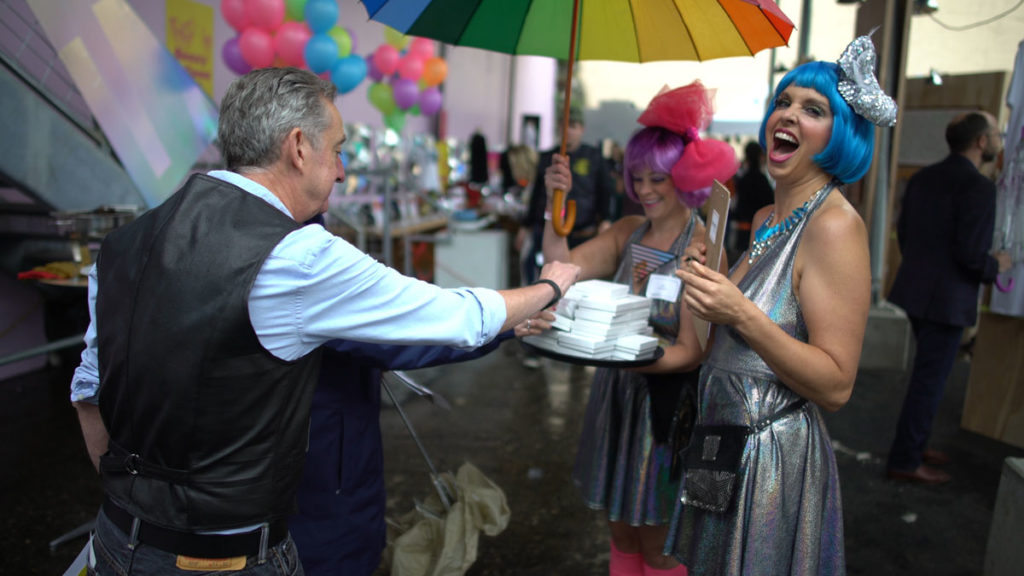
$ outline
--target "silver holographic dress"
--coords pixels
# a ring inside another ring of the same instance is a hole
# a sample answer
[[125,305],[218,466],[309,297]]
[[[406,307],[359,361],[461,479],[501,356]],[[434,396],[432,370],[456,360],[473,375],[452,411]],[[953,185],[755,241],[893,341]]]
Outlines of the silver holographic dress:
[[[668,443],[656,442],[652,429],[652,407],[647,378],[641,374],[621,369],[597,368],[590,391],[573,476],[587,506],[596,510],[606,510],[610,521],[622,522],[635,526],[669,524],[679,483],[669,478],[671,451]],[[679,330],[679,311],[682,304],[682,288],[675,301],[652,300],[649,323],[663,344],[674,344]],[[613,280],[631,286],[630,293],[645,294],[649,275],[640,285],[633,282],[634,267],[638,261],[634,249],[651,224],[647,220],[629,238],[626,251]],[[677,256],[654,269],[652,273],[673,276],[684,250],[689,243],[698,217],[692,210],[690,222],[668,250]]]
[[[747,437],[730,507],[723,513],[708,512],[678,501],[666,547],[696,575],[845,575],[842,510],[838,473],[832,446],[819,410],[809,402],[803,408]],[[802,399],[787,387],[734,330],[719,325],[711,353],[700,370],[698,425],[753,425]],[[737,287],[788,334],[806,343],[809,336],[792,283],[795,255],[806,225],[829,194],[823,192],[808,207],[807,214],[787,236],[778,238],[753,265]]]

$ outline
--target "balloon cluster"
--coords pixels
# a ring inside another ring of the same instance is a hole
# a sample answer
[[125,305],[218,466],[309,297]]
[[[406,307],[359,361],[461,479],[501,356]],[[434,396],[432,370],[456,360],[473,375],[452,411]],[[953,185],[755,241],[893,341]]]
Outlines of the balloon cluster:
[[447,76],[447,65],[444,59],[435,55],[435,42],[425,38],[409,38],[390,28],[385,28],[385,41],[367,59],[367,75],[373,80],[367,92],[370,103],[382,113],[386,125],[397,132],[402,131],[407,114],[434,115],[441,109],[442,95],[439,86]]
[[221,0],[221,12],[227,23],[238,32],[237,36],[228,40],[222,47],[222,56],[229,69],[238,74],[246,74],[250,69],[274,66],[291,66],[308,69],[332,81],[343,94],[351,91],[366,77],[368,70],[366,61],[355,52],[355,37],[347,29],[337,26],[339,11],[336,0]]

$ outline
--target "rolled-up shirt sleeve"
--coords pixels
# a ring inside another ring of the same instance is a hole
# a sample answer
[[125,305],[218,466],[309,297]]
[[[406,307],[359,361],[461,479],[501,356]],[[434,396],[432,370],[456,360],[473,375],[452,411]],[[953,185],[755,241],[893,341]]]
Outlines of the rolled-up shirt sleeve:
[[299,358],[329,340],[338,338],[377,343],[449,345],[460,348],[475,348],[488,342],[497,335],[506,317],[505,300],[496,291],[484,288],[445,289],[401,274],[381,264],[342,239],[314,224],[292,232],[275,247],[258,274],[249,298],[249,307],[252,324],[263,346],[276,356],[288,360]]
[[95,264],[89,273],[88,282],[88,308],[91,320],[84,337],[86,346],[81,355],[81,362],[74,373],[71,384],[71,402],[88,402],[94,404],[98,403],[99,377],[96,343],[95,311],[97,288],[97,273]]

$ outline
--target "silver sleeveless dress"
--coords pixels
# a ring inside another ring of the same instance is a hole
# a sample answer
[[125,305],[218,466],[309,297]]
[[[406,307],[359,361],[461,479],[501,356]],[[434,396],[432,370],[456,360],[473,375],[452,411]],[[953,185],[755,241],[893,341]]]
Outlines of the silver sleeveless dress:
[[[670,478],[671,454],[670,444],[656,442],[653,431],[653,409],[647,378],[641,373],[613,368],[597,368],[591,388],[572,478],[587,506],[596,510],[607,510],[608,520],[636,526],[669,524],[680,482]],[[682,288],[675,301],[652,300],[649,322],[659,339],[674,345],[679,329],[679,310],[682,305]],[[637,245],[651,224],[647,220],[629,238],[626,251],[613,280],[631,286],[630,293],[645,294],[649,276],[638,285],[632,281],[635,258],[632,246]],[[690,220],[684,231],[674,241],[669,251],[677,256],[652,270],[655,274],[673,275],[691,238],[699,217],[692,210]]]
[[[845,575],[843,526],[839,480],[833,449],[819,409],[809,402],[804,407],[747,438],[730,507],[723,513],[708,512],[678,501],[665,548],[698,575]],[[701,369],[698,393],[699,405],[698,424],[751,426],[802,399],[786,387],[737,333],[729,327],[718,326],[711,353]],[[821,193],[808,207],[807,214],[788,235],[777,239],[751,267],[737,287],[788,334],[806,343],[809,336],[792,283],[795,255],[807,223],[829,194]]]

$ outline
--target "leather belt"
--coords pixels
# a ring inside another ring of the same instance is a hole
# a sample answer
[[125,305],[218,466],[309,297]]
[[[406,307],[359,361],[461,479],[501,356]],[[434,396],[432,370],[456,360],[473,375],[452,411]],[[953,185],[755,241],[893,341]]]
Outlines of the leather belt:
[[[138,529],[135,540],[156,547],[166,552],[199,558],[227,558],[241,556],[258,556],[262,546],[268,549],[283,541],[288,533],[287,519],[280,519],[270,523],[266,530],[259,528],[250,532],[235,534],[200,534],[169,529],[138,519]],[[102,506],[103,511],[113,524],[131,538],[133,525],[137,518],[105,496]],[[263,543],[264,531],[268,539]]]

